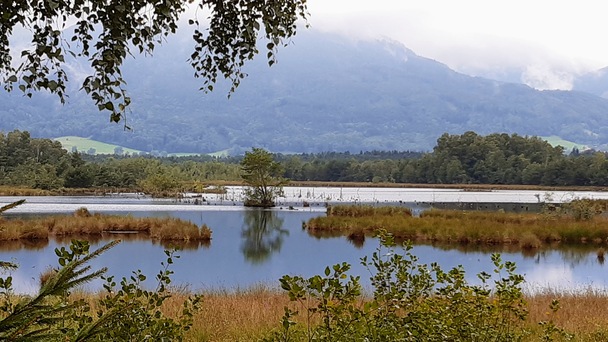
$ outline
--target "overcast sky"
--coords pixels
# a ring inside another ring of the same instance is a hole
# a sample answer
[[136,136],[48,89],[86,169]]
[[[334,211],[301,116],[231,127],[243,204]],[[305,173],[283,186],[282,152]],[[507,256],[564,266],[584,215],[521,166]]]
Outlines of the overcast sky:
[[522,71],[521,80],[535,87],[544,89],[551,88],[569,89],[573,75],[602,68],[608,65],[608,2],[597,0],[578,0],[574,1],[552,0],[512,0],[506,1],[476,0],[309,0],[310,22],[313,28],[346,34],[351,36],[366,38],[384,37],[400,41],[419,55],[437,60],[458,71],[475,75],[488,76],[518,69]]

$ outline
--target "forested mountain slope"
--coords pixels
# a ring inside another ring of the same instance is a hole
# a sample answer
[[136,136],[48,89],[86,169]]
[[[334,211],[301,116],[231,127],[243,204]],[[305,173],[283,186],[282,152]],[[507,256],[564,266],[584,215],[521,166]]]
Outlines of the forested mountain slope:
[[84,94],[75,92],[82,71],[76,63],[71,74],[74,90],[67,105],[61,106],[55,98],[45,94],[36,94],[31,100],[18,93],[0,93],[0,129],[6,131],[15,129],[28,130],[33,136],[50,137],[76,135],[146,151],[207,153],[227,149],[236,154],[256,145],[277,152],[298,152],[384,150],[430,150],[442,133],[459,134],[470,130],[483,134],[502,132],[544,136],[554,135],[589,146],[600,147],[608,143],[608,100],[588,93],[560,91],[538,91],[521,84],[506,83],[460,74],[435,61],[418,56],[399,43],[388,41],[354,41],[346,38],[310,31],[297,36],[289,46],[279,51],[277,64],[269,68],[261,58],[247,67],[248,76],[229,100],[221,85],[209,94],[202,93],[187,62],[192,46],[187,36],[179,36],[158,50],[154,57],[129,60],[125,68],[125,78],[133,101],[132,112],[127,114],[127,123],[134,131],[124,131],[122,124],[110,124],[105,113],[100,113]]

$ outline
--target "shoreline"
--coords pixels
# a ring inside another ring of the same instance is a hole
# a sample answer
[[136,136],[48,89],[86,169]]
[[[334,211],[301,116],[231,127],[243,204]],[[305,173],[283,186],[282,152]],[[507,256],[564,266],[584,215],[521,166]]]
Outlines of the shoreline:
[[[428,184],[406,183],[383,183],[361,182],[335,182],[313,181],[291,181],[284,187],[335,188],[383,188],[406,189],[426,189],[449,190],[460,190],[464,192],[490,192],[496,190],[531,191],[542,191],[546,192],[559,191],[577,191],[608,192],[608,187],[602,186],[549,186],[505,184]],[[110,196],[114,194],[140,194],[141,196],[152,197],[154,194],[145,194],[138,188],[63,188],[55,190],[46,190],[16,187],[0,186],[0,196]],[[238,186],[243,186],[243,182],[233,181],[217,181],[206,184],[213,187]],[[154,198],[179,198],[184,194],[189,193],[188,191],[165,194]],[[200,193],[204,196],[214,194],[220,195],[214,187]]]

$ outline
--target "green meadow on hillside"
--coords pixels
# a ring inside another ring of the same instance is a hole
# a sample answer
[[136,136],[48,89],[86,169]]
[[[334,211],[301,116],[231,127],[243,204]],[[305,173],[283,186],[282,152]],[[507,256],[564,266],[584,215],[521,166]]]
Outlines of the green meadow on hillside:
[[65,136],[52,139],[59,142],[62,144],[63,148],[71,152],[75,146],[80,153],[87,153],[90,149],[94,149],[96,154],[114,154],[117,147],[121,147],[123,149],[123,153],[127,153],[131,154],[136,153],[138,154],[143,151],[128,148],[117,145],[102,142],[94,140],[87,138],[75,136]]
[[[54,138],[53,140],[60,142],[64,149],[71,152],[74,147],[81,153],[88,153],[89,149],[94,149],[96,154],[114,154],[117,147],[122,148],[123,153],[133,154],[148,153],[151,151],[143,151],[125,147],[123,146],[107,143],[87,138],[76,136],[64,136],[62,137]],[[173,156],[178,157],[200,155],[197,153],[182,153],[179,152],[175,153],[168,153],[167,156]],[[208,154],[215,157],[224,157],[228,155],[228,150],[223,150],[213,153]]]
[[578,150],[582,151],[588,148],[588,146],[574,142],[562,139],[561,137],[557,136],[548,136],[544,137],[539,137],[542,139],[546,141],[553,146],[560,146],[564,147],[564,151],[568,153],[573,150],[572,149],[576,147]]

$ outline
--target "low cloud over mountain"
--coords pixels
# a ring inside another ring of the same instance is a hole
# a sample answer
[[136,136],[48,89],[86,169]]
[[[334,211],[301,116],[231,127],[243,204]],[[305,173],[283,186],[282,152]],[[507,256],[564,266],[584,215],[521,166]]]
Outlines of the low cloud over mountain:
[[[384,40],[360,41],[312,31],[299,34],[289,46],[278,52],[279,63],[269,69],[262,55],[247,67],[248,76],[229,100],[226,85],[218,85],[213,93],[205,94],[197,90],[201,85],[193,76],[187,61],[192,46],[187,39],[174,39],[159,49],[153,58],[139,57],[126,63],[124,72],[133,101],[132,110],[127,116],[132,132],[124,131],[123,126],[109,123],[106,113],[100,113],[83,92],[73,94],[68,105],[62,107],[54,97],[37,93],[31,100],[16,92],[11,94],[0,93],[0,129],[6,131],[14,129],[29,130],[35,136],[54,137],[68,135],[78,135],[142,150],[207,153],[227,149],[236,153],[257,145],[274,151],[293,152],[381,150],[430,150],[442,132],[461,133],[470,129],[481,134],[500,132],[547,136],[554,135],[591,146],[605,146],[608,142],[608,100],[599,97],[608,90],[607,82],[601,81],[595,87],[590,80],[574,80],[574,91],[539,91],[522,84],[501,82],[458,73],[435,61],[419,56],[399,43]],[[76,64],[73,69],[82,72]]]

